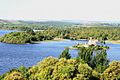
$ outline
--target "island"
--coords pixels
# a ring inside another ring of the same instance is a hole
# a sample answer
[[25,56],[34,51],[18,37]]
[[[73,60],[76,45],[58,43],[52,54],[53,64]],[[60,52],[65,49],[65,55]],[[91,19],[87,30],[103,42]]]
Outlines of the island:
[[[8,43],[17,44],[21,44],[32,43],[41,41],[50,40],[55,40],[57,39],[62,40],[66,39],[75,40],[89,40],[90,37],[95,38],[93,39],[98,40],[103,43],[110,41],[109,42],[111,41],[115,43],[115,42],[119,43],[120,38],[119,33],[120,35],[120,28],[118,27],[89,27],[91,28],[85,27],[73,27],[71,24],[71,26],[63,28],[64,27],[50,27],[46,28],[43,30],[36,30],[33,28],[26,27],[22,27],[22,31],[14,32],[10,33],[0,37],[0,42]],[[40,29],[42,29],[41,27]]]
[[87,48],[91,48],[95,50],[101,50],[105,49],[105,50],[109,49],[109,46],[105,45],[98,40],[94,39],[93,40],[91,36],[89,41],[88,39],[88,42],[86,43],[80,43],[82,44],[78,43],[78,44],[71,47],[71,49],[79,49],[83,47]]

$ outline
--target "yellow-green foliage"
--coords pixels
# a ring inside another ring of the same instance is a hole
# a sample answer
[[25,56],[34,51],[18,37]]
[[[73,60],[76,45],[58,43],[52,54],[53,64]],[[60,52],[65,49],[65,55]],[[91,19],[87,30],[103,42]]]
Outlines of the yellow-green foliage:
[[116,61],[113,61],[109,66],[103,73],[102,75],[102,79],[109,80],[119,80],[120,78],[120,62]]
[[57,62],[55,66],[52,74],[53,74],[53,79],[62,79],[60,80],[66,79],[70,79],[74,76],[76,68],[76,62],[77,64],[76,60],[70,59],[66,60],[68,59],[62,58],[58,61],[60,62]]
[[92,68],[87,65],[89,64],[79,64],[78,67],[78,71],[79,73],[84,75],[86,77],[90,78],[92,75]]
[[14,32],[7,34],[0,38],[1,43],[2,42],[9,43],[19,44],[30,43],[32,38],[32,35],[29,34],[25,32]]
[[[119,80],[120,78],[120,62],[116,62],[116,61],[111,63],[107,69],[103,72],[102,77],[101,75],[100,77],[101,73],[99,73],[94,70],[86,63],[85,63],[81,60],[78,61],[77,59],[68,59],[64,58],[58,59],[53,57],[49,57],[47,58],[46,58],[40,62],[36,65],[30,68],[29,70],[23,69],[23,67],[21,67],[17,69],[12,71],[11,69],[11,71],[7,73],[2,76],[0,76],[0,80],[101,80],[99,79],[104,80]],[[25,73],[27,74],[24,74]]]
[[[58,60],[58,59],[51,57],[49,57],[45,59],[39,63],[35,66],[34,66],[29,70],[30,76],[31,74],[30,78],[32,79],[43,80],[41,79],[46,80],[74,80],[72,79],[77,80],[77,79],[80,80],[77,78],[80,78],[84,80],[85,79],[91,79],[89,78],[93,77],[92,72],[93,71],[91,67],[90,68],[87,64],[83,64],[83,62],[78,63],[77,59],[68,59],[62,58]],[[36,66],[37,68],[37,69],[35,68]]]
[[82,74],[77,74],[77,77],[74,77],[73,80],[88,80],[88,78],[87,78]]
[[7,75],[4,79],[5,80],[24,80],[24,79],[23,75],[19,72],[13,71],[13,72]]
[[0,37],[0,42],[9,43],[15,44],[19,44],[32,43],[35,41],[37,41],[50,40],[54,38],[54,37],[51,33],[47,33],[47,31],[39,32],[41,31],[37,32],[12,32],[8,34],[3,35],[5,36]]
[[[33,32],[31,28],[29,28],[23,27],[24,31],[26,31],[26,33],[22,32],[13,32],[2,37],[2,39],[0,39],[1,42],[12,43],[20,44],[27,43],[31,43],[33,41],[37,41],[50,40],[56,37],[67,39],[89,39],[89,37],[93,37],[94,39],[98,39],[102,42],[104,42],[106,40],[120,40],[120,28],[116,27],[93,27],[87,28],[89,27],[85,28],[87,27],[78,27],[64,28],[66,27],[62,28],[56,28],[58,27],[50,28],[51,27],[44,29],[46,30],[35,32]],[[108,49],[108,47],[97,47],[95,48],[102,49],[100,48]],[[79,47],[78,48],[82,46],[80,45],[78,46],[76,46],[76,48]]]

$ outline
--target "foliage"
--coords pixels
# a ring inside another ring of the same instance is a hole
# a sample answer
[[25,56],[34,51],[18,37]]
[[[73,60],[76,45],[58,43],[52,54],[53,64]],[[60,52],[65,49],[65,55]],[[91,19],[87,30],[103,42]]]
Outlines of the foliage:
[[22,44],[27,43],[31,43],[31,41],[33,38],[33,36],[25,32],[12,32],[8,34],[7,34],[0,38],[0,41],[3,42],[7,43],[11,43],[18,44],[16,43]]
[[34,41],[38,41],[49,40],[53,39],[53,37],[51,34],[50,37],[47,33],[46,35],[47,31],[45,32],[36,32],[30,31],[28,32],[12,32],[8,34],[6,34],[0,38],[0,42],[8,43],[17,44],[21,44],[30,43],[34,43]]
[[97,71],[101,73],[107,68],[109,61],[107,58],[107,55],[106,50],[102,49],[104,50],[97,50],[95,55],[94,53],[93,55],[93,50],[95,52],[93,48],[87,47],[89,48],[81,47],[79,53],[78,54],[79,56],[78,57],[83,60],[86,62],[84,63],[86,63],[90,66]]
[[[93,73],[93,69],[85,63],[81,62],[78,62],[77,59],[69,59],[63,58],[59,59],[51,57],[47,57],[49,58],[46,58],[40,62],[36,65],[27,70],[25,70],[23,66],[16,70],[12,70],[11,72],[7,73],[3,76],[3,79],[8,80],[16,80],[14,79],[19,80],[81,80],[79,79],[84,80],[86,79],[86,80],[90,79],[92,80],[94,76],[92,73]],[[27,73],[28,76],[26,77],[24,73]]]
[[91,63],[93,56],[93,52],[92,48],[89,48],[81,47],[79,52],[78,53],[78,57],[83,60],[86,61],[84,62],[90,65],[91,65]]
[[53,57],[49,57],[47,58],[46,58],[40,62],[36,65],[30,68],[26,68],[23,66],[19,67],[21,68],[15,69],[14,69],[8,72],[1,76],[0,77],[1,80],[101,80],[99,79],[104,80],[119,80],[120,78],[120,62],[115,62],[117,61],[112,62],[109,66],[102,74],[101,76],[100,73],[91,68],[87,63],[85,63],[81,60],[77,61],[79,60],[76,58],[72,59],[68,59],[64,58],[58,59]]
[[71,57],[69,53],[69,48],[66,48],[62,53],[59,58],[63,58],[70,59]]
[[[92,48],[94,50],[104,50],[102,49],[106,50],[109,49],[109,46],[105,45],[107,46],[101,45],[88,45],[88,48]],[[85,44],[79,44],[72,46],[72,47],[76,49],[81,49],[79,48],[85,47]]]
[[[69,55],[69,50],[67,47],[61,54],[59,59],[51,57],[46,58],[37,64],[29,68],[22,66],[17,69],[13,69],[6,73],[0,76],[0,80],[100,80],[98,79],[105,80],[119,80],[120,78],[120,62],[115,61],[113,62],[108,66],[109,60],[108,61],[107,56],[106,49],[110,48],[107,46],[91,46],[87,48],[83,47],[80,47],[80,51],[78,54],[78,58],[71,58],[70,53]],[[13,32],[5,35],[0,38],[0,40],[1,42],[18,44],[33,43],[34,41],[38,41],[51,40],[57,37],[65,39],[77,40],[80,39],[89,39],[89,37],[94,37],[92,38],[97,39],[102,42],[105,43],[105,40],[120,40],[120,28],[118,27],[81,27],[80,25],[61,23],[63,24],[59,24],[56,22],[51,24],[50,22],[44,23],[45,22],[41,23],[25,22],[24,20],[24,23],[16,24],[8,23],[4,24],[0,24],[0,29],[15,29],[23,31],[21,32]],[[34,30],[41,30],[39,31],[35,32],[32,30],[36,29]],[[102,24],[105,25],[107,24]]]
[[101,73],[107,68],[109,61],[107,58],[107,55],[106,50],[102,50],[102,51],[97,52],[99,51],[96,52],[96,56],[94,56],[91,64],[91,67],[97,71]]
[[28,70],[30,69],[23,66],[18,67],[20,68],[10,70],[10,71],[0,76],[0,80],[28,80],[28,75],[29,77]]
[[15,71],[7,75],[4,79],[5,80],[23,80],[24,78],[20,72],[17,72]]
[[58,61],[58,59],[51,57],[49,57],[45,59],[39,63],[35,66],[34,66],[28,71],[30,75],[30,77],[28,78],[33,79],[39,79],[37,80],[44,79],[50,79],[51,77],[52,72],[51,74],[52,70],[53,71],[55,65]]
[[[25,38],[25,42],[23,38],[23,41],[22,39],[20,43],[26,43],[26,40],[30,40],[27,42],[30,43],[31,39],[31,37],[32,37],[33,40],[31,41],[35,41],[34,40],[36,41],[49,40],[56,38],[54,37],[57,37],[65,39],[70,39],[74,40],[83,39],[89,39],[89,37],[94,37],[92,38],[97,39],[102,42],[105,43],[105,40],[120,40],[120,28],[118,27],[93,27],[87,28],[89,27],[63,27],[65,28],[61,27],[63,28],[59,27],[49,27],[43,30],[41,28],[40,31],[34,32],[33,31],[34,28],[28,28],[25,26],[20,28],[22,29],[21,30],[25,31],[26,32],[21,32],[19,33],[25,35],[27,33],[28,36],[27,36],[23,37]],[[15,33],[11,33],[6,36],[3,36],[1,42],[3,41],[7,43],[19,43],[19,42],[18,38],[14,38],[17,37],[21,37],[21,35],[18,35],[14,37],[12,34],[16,34],[16,31]],[[30,38],[27,37],[30,36],[31,36]],[[12,37],[9,39],[7,38]],[[18,41],[18,42],[16,41],[17,39]],[[12,36],[9,36],[10,35]]]
[[[52,80],[64,80],[62,79],[67,80],[71,80],[76,77],[78,76],[76,75],[83,75],[84,77],[81,76],[81,78],[83,78],[90,79],[88,78],[93,77],[92,72],[92,68],[91,68],[86,64],[80,63],[82,62],[78,63],[76,59],[68,59],[64,58],[58,59],[60,60],[50,57],[47,58],[41,62],[37,65],[35,65],[39,68],[38,69],[35,75],[33,76],[35,76],[34,79],[38,79],[39,80],[43,79]],[[46,65],[48,63],[50,64]],[[47,63],[45,64],[43,63]],[[44,65],[46,66],[43,66]]]
[[103,73],[101,79],[108,80],[120,80],[120,62],[116,61],[113,61],[109,66]]

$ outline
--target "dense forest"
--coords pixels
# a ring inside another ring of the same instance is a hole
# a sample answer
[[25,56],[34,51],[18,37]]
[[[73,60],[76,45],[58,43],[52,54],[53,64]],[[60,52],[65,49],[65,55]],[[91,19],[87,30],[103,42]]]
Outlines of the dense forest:
[[[4,20],[0,19],[0,29],[5,29],[14,30],[23,31],[21,32],[13,32],[2,37],[0,39],[1,42],[12,43],[20,44],[29,43],[33,43],[34,41],[38,41],[51,40],[57,37],[57,38],[66,39],[76,40],[81,39],[89,39],[91,37],[95,39],[97,39],[102,42],[105,42],[105,40],[120,40],[120,25],[119,23],[115,23],[97,22],[83,23],[77,22],[63,21],[42,21],[44,22],[36,21],[29,21],[15,20],[17,21]],[[39,30],[37,32],[33,31],[35,30]]]
[[9,43],[14,43],[19,44],[24,43],[22,44],[27,43],[31,43],[35,41],[38,41],[51,40],[57,37],[57,38],[68,39],[74,40],[83,39],[89,39],[91,37],[94,39],[98,39],[99,41],[104,42],[106,40],[120,40],[120,28],[118,27],[76,27],[72,28],[66,27],[68,28],[62,28],[52,27],[45,30],[35,31],[34,30],[30,28],[24,27],[25,28],[21,28],[22,32],[14,32],[7,34],[0,38],[1,43],[2,42]]
[[107,55],[106,50],[102,50],[98,51],[97,49],[96,54],[95,56],[93,53],[93,49],[91,48],[83,48],[85,47],[81,48],[79,52],[78,53],[78,57],[72,59],[69,53],[69,49],[67,48],[63,51],[59,58],[60,59],[52,57],[48,57],[38,63],[38,64],[31,67],[27,68],[23,66],[20,67],[16,69],[13,69],[6,73],[0,76],[0,80],[119,80],[120,78],[120,62],[116,61],[114,61],[109,64],[109,60],[107,59]]

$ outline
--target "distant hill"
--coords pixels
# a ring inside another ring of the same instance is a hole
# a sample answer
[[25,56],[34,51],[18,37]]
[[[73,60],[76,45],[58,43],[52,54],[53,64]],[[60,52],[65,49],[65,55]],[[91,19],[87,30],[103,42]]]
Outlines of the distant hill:
[[40,20],[35,21],[33,20],[34,21],[30,20],[32,21],[28,20],[6,20],[0,19],[0,24],[35,24],[39,25],[54,26],[66,26],[75,25],[85,27],[99,27],[103,26],[108,27],[120,27],[120,23],[116,22],[102,21],[91,21],[77,20],[67,20],[53,21],[46,21],[48,20],[44,21]]
[[59,21],[22,21],[20,20],[18,21],[23,23],[30,24],[38,24],[50,26],[62,26],[75,25],[76,23],[71,22]]
[[9,24],[7,23],[11,24],[9,23],[14,24],[20,24],[22,23],[16,20],[6,20],[0,19],[0,24]]
[[4,20],[0,19],[0,23],[9,23],[9,21],[8,20]]

